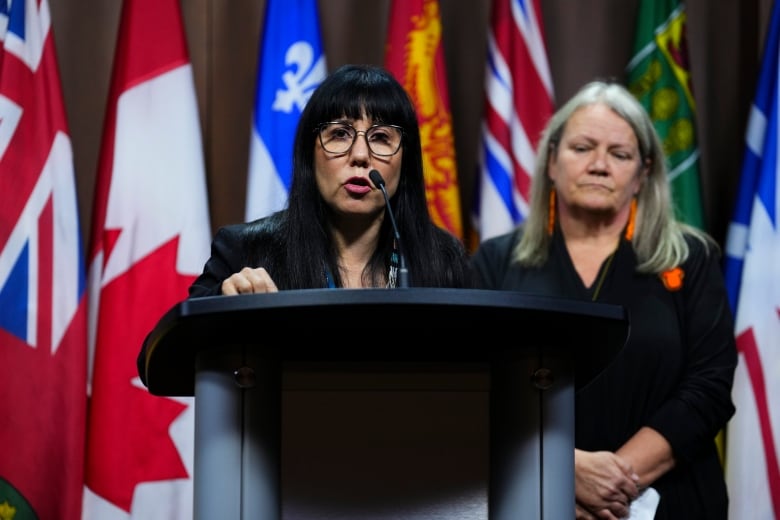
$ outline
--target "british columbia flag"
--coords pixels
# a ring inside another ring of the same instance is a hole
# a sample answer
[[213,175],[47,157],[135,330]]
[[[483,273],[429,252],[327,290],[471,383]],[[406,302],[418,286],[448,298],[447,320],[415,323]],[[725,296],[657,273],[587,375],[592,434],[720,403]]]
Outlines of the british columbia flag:
[[86,405],[86,343],[85,276],[71,144],[62,96],[49,8],[46,0],[18,0],[11,3],[0,1],[0,29],[3,38],[0,54],[0,194],[0,315],[0,415],[3,419],[0,438],[0,507],[13,518],[79,519],[83,479],[84,438]]
[[482,241],[510,230],[527,217],[531,183],[537,140],[553,111],[554,99],[552,78],[548,61],[539,0],[494,0],[492,5],[491,24],[488,36],[488,52],[485,75],[485,103],[478,160],[479,175],[475,189],[474,227]]

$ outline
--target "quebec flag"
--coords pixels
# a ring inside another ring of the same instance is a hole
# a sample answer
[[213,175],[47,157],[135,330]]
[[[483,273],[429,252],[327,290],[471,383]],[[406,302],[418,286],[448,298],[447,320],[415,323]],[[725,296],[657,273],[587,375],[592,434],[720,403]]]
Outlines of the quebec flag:
[[267,215],[286,206],[287,196],[291,184],[293,143],[300,114],[312,93],[328,73],[321,41],[317,0],[267,0],[259,58],[251,139],[245,216],[248,221]]
[[726,430],[726,473],[730,499],[729,518],[740,519],[772,520],[780,518],[780,337],[780,195],[778,180],[780,176],[778,119],[780,55],[780,3],[775,2],[765,44],[762,64],[745,138],[745,151],[736,206],[727,236],[725,275],[731,306],[735,313],[735,333],[739,355],[732,393],[736,411]]

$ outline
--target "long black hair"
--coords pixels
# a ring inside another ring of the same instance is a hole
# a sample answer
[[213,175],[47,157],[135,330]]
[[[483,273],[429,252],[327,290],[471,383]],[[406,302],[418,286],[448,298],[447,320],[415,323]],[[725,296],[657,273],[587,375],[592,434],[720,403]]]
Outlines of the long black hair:
[[[341,286],[336,254],[328,229],[329,210],[317,187],[315,176],[314,157],[318,125],[331,120],[369,118],[375,123],[395,124],[403,128],[401,173],[398,188],[390,200],[402,240],[412,286],[464,286],[468,277],[465,250],[461,242],[432,223],[426,201],[422,153],[417,117],[411,100],[401,84],[385,69],[371,65],[344,65],[332,72],[313,93],[302,113],[296,132],[293,156],[293,173],[287,208],[274,216],[265,224],[280,229],[275,240],[283,240],[283,244],[256,244],[254,248],[271,270],[271,274],[280,289],[325,287],[326,282],[324,274],[326,266],[337,286]],[[364,273],[375,286],[385,279],[393,249],[393,234],[389,219],[383,219],[378,245]],[[268,258],[273,250],[283,255],[276,258]]]

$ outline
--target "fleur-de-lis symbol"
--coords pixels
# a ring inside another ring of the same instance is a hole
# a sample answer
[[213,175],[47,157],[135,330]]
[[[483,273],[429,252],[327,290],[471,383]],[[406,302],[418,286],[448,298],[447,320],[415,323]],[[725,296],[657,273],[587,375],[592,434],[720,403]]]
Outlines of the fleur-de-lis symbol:
[[324,55],[315,57],[313,48],[308,41],[298,41],[289,47],[285,55],[285,64],[290,68],[282,74],[282,80],[287,90],[278,89],[271,109],[289,113],[296,107],[300,112],[307,102],[313,91],[324,78],[326,74],[326,67]]

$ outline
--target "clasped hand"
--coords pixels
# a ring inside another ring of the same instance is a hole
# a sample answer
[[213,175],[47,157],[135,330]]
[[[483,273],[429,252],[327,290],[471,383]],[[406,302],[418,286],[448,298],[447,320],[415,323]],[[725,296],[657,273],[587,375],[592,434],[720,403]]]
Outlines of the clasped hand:
[[238,272],[233,274],[222,282],[221,289],[223,295],[231,295],[261,293],[269,293],[278,292],[278,289],[270,275],[263,267],[255,268],[244,267]]
[[629,463],[614,453],[605,451],[591,452],[580,450],[575,450],[575,469],[576,519],[581,520],[600,519],[615,520],[627,517],[630,511],[630,504],[639,494],[638,477]]

